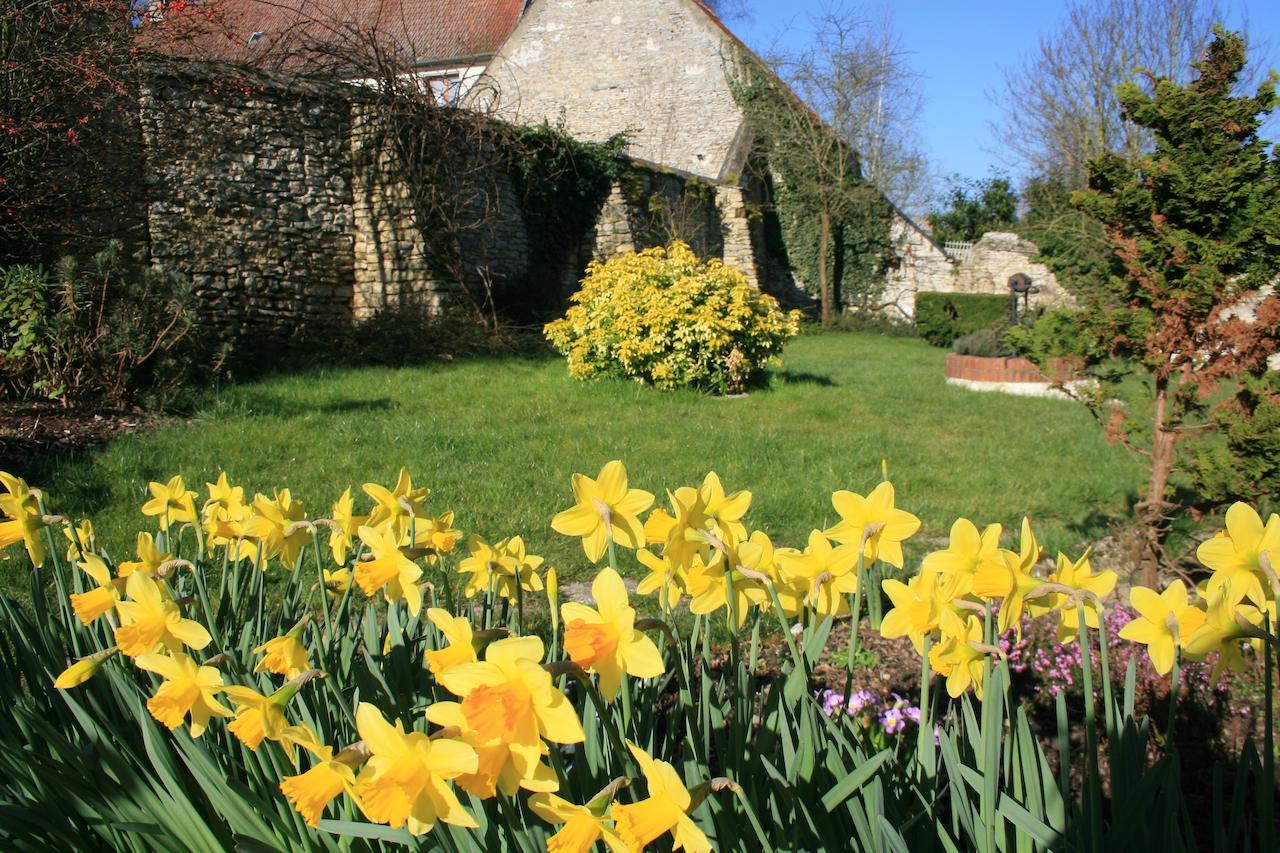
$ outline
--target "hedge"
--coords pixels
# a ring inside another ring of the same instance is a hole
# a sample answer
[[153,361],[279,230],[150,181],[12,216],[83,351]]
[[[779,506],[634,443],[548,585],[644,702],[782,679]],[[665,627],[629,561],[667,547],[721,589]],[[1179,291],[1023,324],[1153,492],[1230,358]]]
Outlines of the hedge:
[[934,346],[949,348],[957,337],[976,331],[996,326],[1008,319],[1009,301],[1007,296],[987,294],[930,293],[917,294],[915,305],[915,321],[919,335]]

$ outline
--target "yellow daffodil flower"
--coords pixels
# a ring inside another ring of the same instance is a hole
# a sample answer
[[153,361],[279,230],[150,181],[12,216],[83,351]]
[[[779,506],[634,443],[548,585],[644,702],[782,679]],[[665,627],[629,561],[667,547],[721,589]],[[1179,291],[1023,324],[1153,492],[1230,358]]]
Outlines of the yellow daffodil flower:
[[1214,573],[1209,580],[1208,594],[1213,597],[1221,586],[1228,583],[1239,598],[1247,598],[1260,605],[1272,597],[1271,583],[1261,568],[1261,554],[1267,552],[1273,571],[1280,572],[1280,515],[1272,514],[1265,525],[1256,511],[1245,503],[1237,502],[1226,511],[1226,531],[1203,542],[1197,549],[1197,558]]
[[641,850],[659,837],[669,832],[673,835],[673,849],[685,849],[689,853],[709,853],[713,849],[708,839],[687,814],[693,799],[679,775],[670,764],[653,758],[629,740],[627,745],[641,769],[648,788],[648,798],[633,804],[614,804],[611,811],[618,833],[631,850]]
[[561,613],[564,624],[564,648],[567,655],[582,668],[599,676],[599,690],[606,702],[615,701],[623,680],[628,675],[637,678],[654,678],[666,671],[655,642],[634,627],[636,612],[630,607],[627,591],[620,575],[611,568],[604,568],[592,582],[592,595],[598,610],[576,602],[562,604]]
[[244,535],[244,522],[248,519],[249,512],[244,500],[244,491],[242,487],[231,485],[225,472],[221,472],[216,483],[205,483],[210,497],[205,503],[202,512],[204,528],[209,546],[223,546],[232,544]]
[[147,703],[148,710],[156,720],[171,730],[177,727],[190,714],[190,735],[197,739],[204,731],[210,718],[214,716],[232,716],[232,711],[224,706],[214,697],[223,687],[223,679],[217,669],[207,666],[198,666],[187,654],[176,652],[170,655],[143,654],[135,658],[135,664],[140,668],[161,675],[165,680],[155,694]]
[[891,639],[905,636],[909,637],[918,654],[924,654],[924,637],[937,629],[944,608],[940,593],[940,580],[936,572],[924,570],[905,584],[895,579],[882,580],[882,589],[895,605],[882,619],[881,636]]
[[252,503],[252,514],[244,524],[244,535],[258,544],[243,542],[241,556],[256,556],[260,545],[262,561],[259,568],[265,570],[267,562],[278,557],[286,569],[292,570],[297,563],[303,548],[311,542],[311,531],[301,527],[293,529],[296,522],[306,519],[305,509],[302,502],[294,500],[289,489],[283,489],[276,492],[272,500],[261,494],[256,495]]
[[266,671],[292,679],[311,668],[308,651],[298,638],[306,627],[304,623],[287,634],[274,638],[252,649],[255,654],[264,654],[263,658],[255,667],[254,672]]
[[465,590],[466,596],[477,596],[486,594],[492,586],[495,595],[514,601],[516,597],[516,581],[517,577],[523,590],[529,592],[541,592],[542,581],[535,571],[545,562],[542,557],[527,553],[522,537],[517,536],[508,538],[491,545],[479,536],[471,536],[468,542],[469,555],[458,563],[458,572],[470,575]]
[[316,827],[327,805],[344,792],[355,793],[355,769],[365,760],[359,750],[346,750],[334,755],[333,748],[320,742],[313,732],[303,726],[293,726],[283,733],[283,740],[304,748],[317,759],[306,773],[284,777],[280,786],[283,793],[309,826]]
[[174,476],[165,484],[151,481],[148,485],[152,498],[144,504],[141,510],[143,515],[158,518],[161,528],[167,531],[173,523],[194,523],[198,520],[194,501],[196,493],[187,489],[182,476]]
[[542,641],[535,637],[519,637],[497,641],[486,648],[484,661],[454,665],[436,676],[440,684],[462,699],[461,703],[436,702],[427,709],[427,719],[441,726],[459,726],[473,743],[496,749],[486,756],[486,776],[507,786],[514,784],[535,790],[555,790],[554,773],[540,762],[547,749],[542,739],[563,744],[583,742],[584,734],[574,707],[553,684],[550,673],[540,666],[544,652]]
[[637,489],[628,489],[626,469],[619,460],[607,462],[595,480],[578,473],[573,474],[572,483],[575,505],[559,513],[552,519],[551,526],[557,532],[570,537],[582,538],[585,554],[592,563],[598,562],[605,553],[611,540],[626,548],[639,549],[645,542],[644,532],[637,516],[653,504],[653,494]]
[[454,617],[446,610],[439,608],[430,608],[427,612],[428,617],[449,643],[445,648],[438,650],[426,650],[424,656],[429,670],[434,676],[438,676],[452,667],[460,664],[476,662],[478,658],[475,650],[472,626],[466,617]]
[[563,824],[563,828],[547,840],[548,853],[591,853],[598,841],[603,841],[611,853],[628,853],[630,849],[605,816],[596,814],[590,807],[575,805],[551,793],[539,793],[531,796],[527,802],[531,810],[546,822],[555,825]]
[[235,704],[234,721],[228,724],[228,730],[246,745],[251,751],[256,751],[264,739],[276,741],[281,739],[282,734],[289,724],[284,714],[284,707],[296,692],[296,686],[287,685],[269,696],[261,694],[249,687],[233,685],[224,689],[225,695]]
[[390,490],[378,483],[364,483],[363,488],[364,492],[375,501],[375,507],[367,522],[368,526],[375,527],[389,526],[397,541],[402,541],[410,527],[410,519],[424,517],[423,503],[430,494],[430,489],[424,488],[414,489],[409,472],[404,468],[400,468],[395,486]]
[[122,578],[127,578],[135,572],[140,572],[150,575],[154,575],[161,565],[172,559],[172,555],[162,551],[156,547],[154,535],[141,531],[137,536],[136,545],[136,553],[139,560],[122,562],[118,567],[118,575]]
[[[1028,519],[1024,518],[1022,522],[1019,553],[1001,549],[999,553],[1000,561],[984,562],[975,572],[973,580],[973,593],[989,602],[1001,598],[998,622],[998,632],[1002,634],[1014,628],[1021,637],[1021,621],[1025,609],[1027,596],[1044,586],[1045,581],[1031,573],[1042,554]],[[1050,594],[1045,591],[1044,598]]]
[[981,569],[1003,568],[1003,558],[999,556],[1002,527],[998,524],[989,525],[980,533],[972,521],[966,518],[959,518],[952,524],[947,548],[927,554],[922,563],[921,570],[935,572],[941,581],[940,596],[947,602],[971,593],[974,575]]
[[332,519],[337,529],[330,529],[329,545],[333,560],[339,565],[345,565],[349,553],[358,535],[359,527],[367,525],[369,517],[354,515],[354,501],[349,486],[331,508]]
[[859,581],[856,569],[858,558],[858,546],[856,542],[835,547],[821,531],[813,530],[810,534],[807,548],[802,553],[792,549],[777,549],[775,557],[786,580],[805,589],[805,604],[821,615],[843,616],[849,612],[848,595],[856,593]]
[[1263,612],[1256,607],[1242,603],[1228,582],[1217,585],[1209,600],[1204,622],[1187,639],[1184,650],[1188,656],[1199,659],[1215,651],[1219,655],[1210,676],[1216,684],[1224,670],[1241,671],[1245,670],[1245,662],[1241,653],[1243,641],[1254,639],[1254,633],[1249,631],[1241,621],[1260,630],[1263,623]]
[[396,828],[404,826],[415,836],[431,831],[437,821],[474,829],[479,825],[465,810],[447,782],[465,773],[474,773],[477,767],[476,753],[469,745],[453,739],[430,739],[427,735],[416,732],[406,733],[398,720],[394,726],[387,722],[380,711],[368,703],[360,703],[356,713],[357,729],[371,757],[355,781],[356,802],[369,820]]
[[[1087,551],[1079,560],[1073,562],[1065,554],[1058,552],[1055,570],[1045,582],[1060,585],[1078,591],[1086,591],[1094,595],[1080,597],[1080,604],[1084,606],[1086,625],[1095,630],[1100,627],[1099,600],[1107,597],[1116,588],[1117,574],[1108,569],[1094,574]],[[1069,595],[1065,593],[1057,593],[1040,600],[1044,603],[1028,607],[1029,612],[1035,617],[1058,609],[1060,616],[1060,622],[1057,637],[1059,643],[1064,644],[1075,641],[1079,628],[1079,607],[1074,603],[1069,603]]]
[[66,557],[67,561],[72,563],[85,558],[96,551],[96,536],[92,522],[85,518],[73,528],[67,527],[63,529],[63,535],[70,543],[67,550]]
[[902,543],[919,529],[920,519],[905,511],[895,508],[895,492],[891,482],[883,481],[866,497],[847,491],[837,491],[832,496],[832,504],[842,520],[824,534],[842,544],[860,546],[867,565],[878,559],[898,568],[903,566]]
[[453,528],[455,513],[446,512],[437,517],[424,516],[415,520],[414,541],[410,542],[407,531],[402,544],[426,550],[425,558],[429,564],[434,565],[438,562],[441,556],[452,552],[463,535],[462,531]]
[[83,624],[88,625],[100,616],[115,608],[119,598],[117,583],[111,576],[110,571],[103,560],[95,554],[90,553],[77,565],[98,584],[96,588],[84,593],[73,593],[69,597],[74,611]]
[[657,594],[659,606],[671,612],[676,609],[686,591],[685,572],[665,556],[658,556],[644,548],[637,550],[636,555],[640,564],[650,571],[637,585],[637,594],[646,595]]
[[193,620],[183,618],[178,607],[172,600],[163,586],[144,573],[134,572],[126,580],[126,592],[130,600],[119,602],[116,607],[124,624],[115,629],[115,638],[123,654],[132,657],[149,654],[161,647],[178,654],[184,644],[194,649],[202,649],[212,641],[205,627]]
[[361,541],[370,549],[373,558],[357,564],[353,578],[366,595],[372,596],[381,588],[388,603],[404,600],[410,614],[416,616],[421,609],[422,589],[418,582],[423,570],[402,553],[393,534],[367,525],[358,530]]
[[1171,671],[1177,649],[1186,647],[1192,636],[1205,623],[1205,613],[1188,600],[1188,592],[1181,580],[1175,580],[1160,594],[1146,587],[1133,587],[1130,591],[1130,603],[1138,615],[1121,629],[1119,634],[1121,638],[1146,645],[1149,657],[1157,673],[1163,675]]
[[343,595],[349,587],[352,581],[352,575],[350,570],[345,568],[336,570],[330,570],[326,569],[321,572],[326,592],[330,597],[337,597]]
[[41,535],[46,525],[43,519],[36,493],[19,477],[0,471],[0,482],[6,487],[6,494],[0,496],[0,511],[5,517],[0,523],[0,550],[22,541],[33,565],[38,568],[43,567],[45,556],[45,546]]
[[929,658],[933,670],[946,677],[946,688],[951,698],[958,698],[972,686],[978,699],[983,699],[983,685],[985,653],[974,646],[983,644],[983,619],[973,614],[964,620],[952,610],[945,610],[940,621],[941,641],[931,649]]

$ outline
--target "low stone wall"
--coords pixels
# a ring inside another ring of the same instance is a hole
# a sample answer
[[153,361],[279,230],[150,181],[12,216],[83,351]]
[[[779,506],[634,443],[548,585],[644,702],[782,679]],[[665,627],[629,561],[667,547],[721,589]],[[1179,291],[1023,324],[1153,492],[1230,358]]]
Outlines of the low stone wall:
[[1047,266],[1033,260],[1040,253],[1037,246],[1013,233],[991,232],[984,234],[963,261],[954,262],[913,223],[898,217],[891,233],[898,247],[899,264],[886,277],[884,303],[890,315],[914,319],[916,294],[922,292],[946,292],[1008,295],[1008,278],[1019,271],[1029,276],[1036,291],[1028,296],[1027,304],[1032,308],[1049,308],[1074,305],[1074,299],[1059,283]]

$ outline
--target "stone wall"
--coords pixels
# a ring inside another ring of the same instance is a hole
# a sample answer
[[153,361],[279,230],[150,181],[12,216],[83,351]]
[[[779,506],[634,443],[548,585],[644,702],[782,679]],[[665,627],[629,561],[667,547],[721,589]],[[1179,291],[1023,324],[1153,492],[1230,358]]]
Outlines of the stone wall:
[[351,114],[345,101],[318,90],[281,92],[262,87],[228,87],[199,75],[170,75],[143,85],[140,113],[147,177],[145,192],[149,254],[153,266],[189,277],[195,289],[202,322],[225,340],[266,340],[296,338],[303,329],[319,334],[347,323],[351,313],[353,228],[352,171],[348,147]]
[[[145,85],[140,114],[146,165],[146,254],[154,267],[191,278],[198,296],[201,322],[226,342],[268,349],[309,338],[325,342],[383,309],[414,304],[436,312],[465,286],[480,302],[491,297],[498,309],[550,311],[575,290],[587,262],[683,238],[705,257],[724,257],[757,283],[756,267],[763,250],[743,191],[634,161],[607,198],[594,224],[568,258],[550,258],[531,244],[528,220],[508,171],[494,151],[457,151],[455,156],[469,159],[467,185],[447,191],[462,227],[444,236],[422,223],[390,135],[359,88],[285,85],[262,79],[229,85],[226,75],[192,69],[158,75]],[[559,283],[559,293],[528,290],[534,281]],[[456,239],[458,252],[441,248]]]
[[707,179],[732,181],[739,171],[745,142],[743,118],[725,78],[725,56],[735,49],[727,33],[693,0],[545,0],[532,6],[487,70],[501,93],[506,117],[519,123],[562,122],[575,138],[600,142],[619,132],[627,133],[634,157]]
[[1073,305],[1074,300],[1045,265],[1033,260],[1040,253],[1037,246],[1013,233],[989,232],[975,243],[967,258],[955,263],[913,223],[900,216],[894,222],[892,235],[899,248],[900,263],[887,277],[884,300],[891,315],[914,319],[915,294],[922,292],[982,293],[1008,295],[1008,278],[1019,271],[1029,276],[1036,290],[1028,299],[1029,306],[1048,308]]

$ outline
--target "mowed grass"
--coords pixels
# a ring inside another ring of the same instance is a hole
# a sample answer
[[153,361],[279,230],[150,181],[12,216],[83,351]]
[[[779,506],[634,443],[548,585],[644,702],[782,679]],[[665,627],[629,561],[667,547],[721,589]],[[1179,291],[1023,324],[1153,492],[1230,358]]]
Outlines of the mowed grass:
[[[781,545],[804,546],[809,531],[835,522],[830,493],[843,488],[865,493],[881,480],[881,459],[887,460],[900,505],[923,519],[923,529],[907,553],[913,559],[942,544],[955,517],[1003,523],[1011,546],[1022,515],[1030,516],[1045,547],[1077,551],[1106,532],[1109,521],[1127,516],[1141,473],[1123,450],[1110,446],[1085,410],[1069,402],[974,393],[944,385],[942,352],[919,341],[852,333],[801,337],[790,345],[768,388],[735,400],[656,390],[624,381],[579,382],[569,378],[559,358],[475,360],[410,368],[325,369],[226,388],[192,419],[114,442],[89,456],[33,464],[53,511],[94,521],[101,538],[116,559],[129,559],[136,531],[154,526],[138,513],[150,482],[179,474],[200,491],[223,470],[249,493],[288,487],[313,517],[324,516],[343,489],[352,485],[360,509],[368,510],[359,485],[369,481],[392,484],[401,465],[433,492],[428,505],[434,512],[455,511],[455,526],[490,540],[517,534],[568,578],[590,574],[580,545],[549,530],[551,516],[571,503],[570,478],[575,471],[593,476],[611,458],[625,461],[632,486],[654,492],[664,504],[666,490],[699,483],[708,471],[718,472],[728,490],[748,489],[754,496],[747,522]],[[22,583],[15,559],[3,571],[9,584]]]

